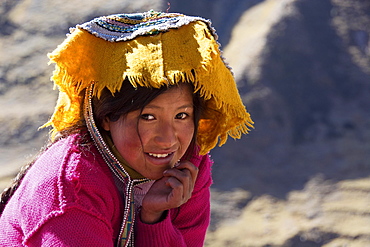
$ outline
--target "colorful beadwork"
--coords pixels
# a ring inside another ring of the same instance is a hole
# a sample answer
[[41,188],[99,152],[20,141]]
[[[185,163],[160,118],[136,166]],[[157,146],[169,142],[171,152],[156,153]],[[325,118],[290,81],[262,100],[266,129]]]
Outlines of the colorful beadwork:
[[110,150],[100,133],[96,125],[93,117],[92,106],[92,96],[94,83],[86,91],[84,106],[84,115],[87,127],[99,151],[102,155],[105,161],[108,165],[112,171],[123,184],[125,186],[124,191],[124,217],[121,226],[120,234],[118,240],[117,246],[122,247],[134,246],[133,228],[135,219],[135,207],[133,190],[135,186],[151,181],[150,179],[131,179],[129,175],[121,165],[118,160]]
[[178,28],[191,22],[198,20],[208,23],[211,29],[211,22],[200,17],[188,16],[177,13],[166,13],[151,11],[148,12],[131,14],[118,14],[100,17],[96,18],[89,22],[76,26],[93,34],[98,37],[112,42],[125,41],[133,39],[138,36],[145,35],[152,35],[168,31],[169,28]]

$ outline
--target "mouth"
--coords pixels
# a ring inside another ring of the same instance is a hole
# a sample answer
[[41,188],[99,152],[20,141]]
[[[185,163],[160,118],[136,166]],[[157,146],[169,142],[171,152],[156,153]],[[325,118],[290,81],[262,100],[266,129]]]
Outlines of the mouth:
[[156,166],[162,166],[167,167],[172,165],[169,164],[172,164],[174,159],[175,153],[176,152],[160,153],[148,152],[149,153],[146,153],[149,163]]
[[172,152],[170,153],[160,153],[162,154],[158,153],[148,153],[149,156],[157,158],[165,158],[171,155],[172,154],[174,153]]

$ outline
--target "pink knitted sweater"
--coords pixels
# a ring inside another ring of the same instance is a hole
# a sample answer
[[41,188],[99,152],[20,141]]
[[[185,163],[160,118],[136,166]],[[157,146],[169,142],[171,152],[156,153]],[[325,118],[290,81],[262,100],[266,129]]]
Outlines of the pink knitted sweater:
[[[57,142],[42,154],[25,176],[20,186],[7,205],[0,219],[0,246],[72,246],[81,247],[88,246],[111,247],[116,245],[123,216],[123,201],[115,184],[112,173],[91,141],[87,143],[81,143],[81,134],[76,134]],[[211,167],[212,163],[208,155],[195,157],[190,160],[193,164],[199,167],[199,171],[192,198],[185,204],[178,208],[170,210],[164,220],[155,224],[143,224],[138,217],[135,224],[135,246],[169,247],[184,246],[203,246],[204,239],[210,218],[210,203]]]

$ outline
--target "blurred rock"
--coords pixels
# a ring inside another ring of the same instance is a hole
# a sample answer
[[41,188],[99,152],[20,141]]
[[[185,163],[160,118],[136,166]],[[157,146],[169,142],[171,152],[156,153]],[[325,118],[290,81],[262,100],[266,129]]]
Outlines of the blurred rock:
[[329,182],[318,176],[311,180],[302,191],[292,191],[284,201],[265,194],[251,201],[238,219],[232,222],[224,221],[215,232],[209,233],[207,246],[217,247],[226,246],[285,246],[304,247],[355,246],[362,247],[369,246],[370,241],[369,223],[370,183],[369,179],[345,180],[338,183]]
[[[232,192],[236,188],[251,194],[243,209],[235,208],[230,220],[221,222],[215,231],[208,233],[208,246],[370,246],[369,184],[370,180],[370,58],[369,53],[370,1],[353,1],[291,0],[281,1],[267,0],[245,11],[234,28],[225,55],[233,68],[244,100],[256,123],[255,128],[249,135],[238,141],[229,141],[224,147],[211,151],[216,163],[214,169],[214,189]],[[222,208],[216,209],[216,214],[222,214]]]

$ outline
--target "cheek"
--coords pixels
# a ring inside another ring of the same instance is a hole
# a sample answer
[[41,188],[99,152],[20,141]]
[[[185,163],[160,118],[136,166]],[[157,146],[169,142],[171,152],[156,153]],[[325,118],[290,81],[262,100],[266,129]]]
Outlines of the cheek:
[[181,129],[179,133],[180,133],[180,139],[182,140],[183,144],[183,145],[187,145],[187,147],[189,146],[193,138],[194,134],[194,132],[195,128],[193,123],[190,123],[188,124],[182,128]]
[[122,132],[122,134],[118,140],[115,143],[117,142],[116,146],[118,145],[123,148],[127,151],[129,148],[127,147],[134,148],[138,148],[136,147],[140,146],[140,138],[139,140],[137,133],[136,135],[136,130],[135,132],[125,131],[126,132]]
[[136,150],[140,147],[141,149],[141,144],[140,139],[137,133],[136,125],[129,125],[120,123],[116,123],[118,124],[111,128],[111,133],[114,144],[121,154],[122,156],[126,156],[125,154],[132,152],[132,150]]

